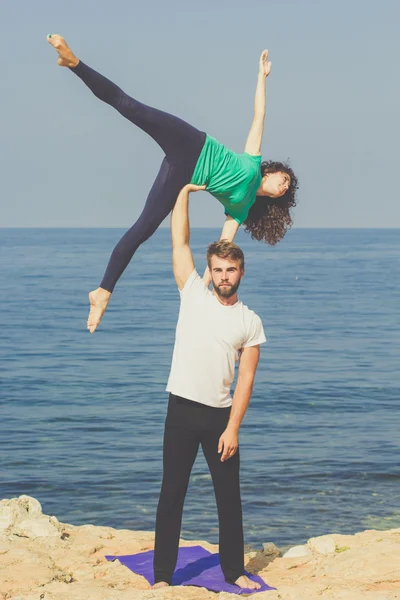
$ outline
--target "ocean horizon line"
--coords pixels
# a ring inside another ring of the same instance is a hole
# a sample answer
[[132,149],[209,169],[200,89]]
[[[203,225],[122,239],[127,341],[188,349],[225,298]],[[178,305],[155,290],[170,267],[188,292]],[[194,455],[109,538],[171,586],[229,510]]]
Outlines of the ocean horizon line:
[[[0,226],[0,230],[7,230],[11,229],[16,230],[46,230],[59,229],[70,230],[74,229],[81,230],[103,230],[122,229],[126,230],[130,225],[112,226],[88,226],[84,225],[80,226],[62,226],[55,225],[53,226]],[[400,226],[398,227],[381,226],[375,227],[340,227],[306,226],[296,226],[289,231],[302,230],[324,230],[341,231],[343,230],[350,231],[354,230],[377,231],[383,230],[388,231],[395,231],[400,230]],[[221,226],[192,226],[190,230],[217,230],[221,229]],[[160,226],[159,229],[169,230],[169,225],[167,226]]]

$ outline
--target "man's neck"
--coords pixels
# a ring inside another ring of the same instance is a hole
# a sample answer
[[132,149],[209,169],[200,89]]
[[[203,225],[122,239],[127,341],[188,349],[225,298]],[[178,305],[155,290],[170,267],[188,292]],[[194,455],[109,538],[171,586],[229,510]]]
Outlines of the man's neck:
[[221,297],[213,290],[212,292],[213,294],[222,305],[227,306],[231,306],[237,303],[238,301],[238,294],[236,293],[232,296],[227,298]]

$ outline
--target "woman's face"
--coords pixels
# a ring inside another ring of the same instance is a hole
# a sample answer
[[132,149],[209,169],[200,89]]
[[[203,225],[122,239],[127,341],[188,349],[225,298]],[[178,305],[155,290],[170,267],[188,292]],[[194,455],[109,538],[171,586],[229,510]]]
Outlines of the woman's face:
[[290,176],[283,172],[279,171],[274,173],[269,173],[263,176],[260,186],[256,194],[262,196],[267,196],[273,198],[278,198],[284,195],[287,191],[290,185]]

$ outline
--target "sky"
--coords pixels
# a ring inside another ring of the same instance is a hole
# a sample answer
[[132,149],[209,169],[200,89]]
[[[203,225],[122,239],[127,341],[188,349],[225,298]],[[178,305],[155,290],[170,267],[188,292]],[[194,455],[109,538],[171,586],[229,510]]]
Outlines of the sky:
[[[1,94],[1,198],[0,227],[130,227],[139,215],[164,155],[151,139],[94,96],[72,72],[57,65],[55,50],[45,41],[48,33],[62,34],[78,57],[141,101],[181,117],[240,154],[243,150],[252,118],[259,57],[264,48],[269,48],[272,71],[267,81],[267,112],[262,150],[264,159],[288,160],[300,181],[295,218],[295,227],[400,227],[400,197],[396,177],[399,170],[399,122],[400,78],[398,74],[400,5],[398,0],[365,1],[283,0],[201,0],[104,1],[5,0],[0,4]],[[191,196],[191,226],[216,228],[224,221],[223,207],[205,191]]]

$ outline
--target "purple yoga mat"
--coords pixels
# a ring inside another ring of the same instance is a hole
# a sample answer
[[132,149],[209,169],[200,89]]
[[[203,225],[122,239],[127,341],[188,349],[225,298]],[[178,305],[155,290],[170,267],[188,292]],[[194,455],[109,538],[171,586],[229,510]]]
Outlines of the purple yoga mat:
[[[177,564],[172,580],[172,585],[187,585],[203,587],[211,591],[219,592],[224,591],[240,595],[245,594],[253,594],[259,592],[277,589],[267,585],[259,576],[244,572],[249,578],[260,583],[262,587],[258,590],[251,590],[226,583],[220,567],[219,554],[212,554],[200,546],[192,546],[179,548]],[[135,573],[144,577],[152,586],[154,582],[153,565],[154,550],[132,555],[118,556],[105,556],[106,559],[112,561],[117,559]]]

